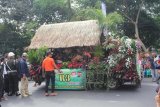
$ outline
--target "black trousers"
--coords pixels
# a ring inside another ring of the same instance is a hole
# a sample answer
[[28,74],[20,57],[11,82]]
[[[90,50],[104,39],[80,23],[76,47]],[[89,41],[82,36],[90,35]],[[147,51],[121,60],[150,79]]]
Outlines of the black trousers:
[[[4,97],[3,96],[4,92],[4,84],[3,79],[4,78],[0,77],[0,98]],[[1,100],[2,99],[0,99],[0,100]]]
[[55,75],[54,71],[47,71],[45,74],[46,83],[45,92],[48,93],[48,87],[50,83],[50,79],[51,81],[51,92],[53,93],[55,89]]
[[10,75],[6,74],[4,76],[4,91],[7,93],[9,93],[9,76]]
[[19,91],[18,85],[19,81],[18,73],[16,72],[12,72],[8,74],[9,80],[9,92],[13,94],[18,91]]

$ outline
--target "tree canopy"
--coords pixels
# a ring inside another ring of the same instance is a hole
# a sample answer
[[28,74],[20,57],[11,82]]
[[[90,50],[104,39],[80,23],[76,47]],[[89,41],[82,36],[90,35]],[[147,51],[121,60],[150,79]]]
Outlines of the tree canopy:
[[[160,5],[159,7],[160,1],[158,0],[101,0],[11,0],[13,1],[7,0],[0,0],[0,45],[2,48],[0,53],[4,53],[10,51],[20,52],[26,47],[30,44],[31,39],[35,32],[38,27],[43,24],[55,23],[59,23],[69,21],[75,21],[84,20],[95,19],[99,20],[102,29],[105,25],[109,31],[116,33],[120,35],[125,35],[130,37],[136,39],[138,34],[138,37],[146,47],[155,47],[160,48],[159,40],[160,42],[160,16],[159,18]],[[107,16],[104,16],[101,10],[101,4],[103,1],[106,5],[107,11],[106,9]],[[138,31],[138,33],[135,32]]]

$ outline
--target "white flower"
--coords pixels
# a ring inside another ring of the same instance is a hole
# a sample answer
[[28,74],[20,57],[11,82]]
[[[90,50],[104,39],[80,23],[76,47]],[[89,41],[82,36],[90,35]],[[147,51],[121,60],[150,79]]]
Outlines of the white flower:
[[108,58],[107,62],[108,62],[110,67],[112,67],[116,65],[117,63],[117,57],[115,55],[112,55],[108,56]]
[[126,61],[125,65],[128,69],[131,65],[131,58],[128,58],[124,61]]
[[118,48],[119,52],[123,53],[127,52],[126,51],[125,47],[121,46]]
[[130,39],[126,39],[125,44],[128,48],[131,48],[132,40]]

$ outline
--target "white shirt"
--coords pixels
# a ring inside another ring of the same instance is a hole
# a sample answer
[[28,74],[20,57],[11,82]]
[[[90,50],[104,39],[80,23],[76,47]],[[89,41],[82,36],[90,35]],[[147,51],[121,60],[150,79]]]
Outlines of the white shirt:
[[3,78],[4,76],[5,75],[7,74],[6,66],[2,61],[1,65],[3,65]]
[[158,61],[159,59],[159,55],[157,55],[157,56],[154,60],[154,61]]

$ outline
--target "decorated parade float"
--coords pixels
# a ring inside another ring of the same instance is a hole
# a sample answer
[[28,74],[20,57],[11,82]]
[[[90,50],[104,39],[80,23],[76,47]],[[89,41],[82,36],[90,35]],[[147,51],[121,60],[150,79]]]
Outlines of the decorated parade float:
[[87,73],[87,89],[101,88],[110,89],[115,89],[123,85],[128,84],[136,87],[141,85],[141,69],[139,64],[138,63],[138,50],[137,50],[139,47],[138,42],[125,36],[120,38],[121,37],[108,36],[103,44],[101,51],[101,53],[99,49],[99,56],[101,56],[92,63],[89,63]]
[[42,25],[37,31],[30,44],[28,53],[30,62],[32,66],[30,72],[30,73],[34,80],[40,84],[44,80],[41,71],[41,64],[47,50],[53,51],[53,57],[57,65],[63,73],[56,73],[56,89],[71,89],[78,90],[102,88],[104,89],[109,88],[115,88],[129,82],[136,86],[140,85],[140,72],[138,72],[136,64],[136,53],[137,53],[135,40],[130,39],[126,37],[118,38],[111,36],[104,37],[101,29],[100,29],[98,21],[94,20],[89,20],[87,21],[71,22],[55,24]]

